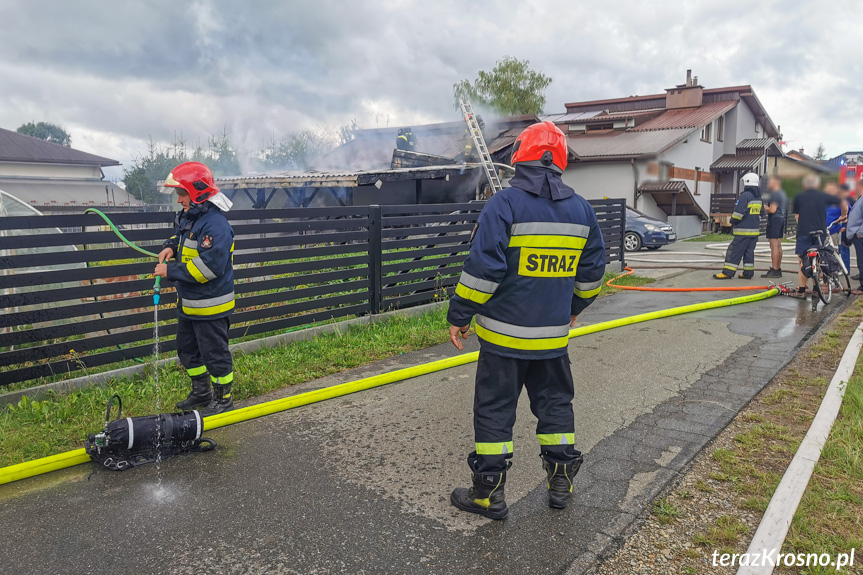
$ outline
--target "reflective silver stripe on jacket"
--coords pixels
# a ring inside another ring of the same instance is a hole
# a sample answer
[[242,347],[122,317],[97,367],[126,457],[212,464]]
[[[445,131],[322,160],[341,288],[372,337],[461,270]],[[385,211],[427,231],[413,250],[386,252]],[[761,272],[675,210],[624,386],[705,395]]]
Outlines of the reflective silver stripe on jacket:
[[603,278],[594,282],[575,282],[575,290],[584,291],[590,291],[599,288],[603,285]]
[[198,244],[196,240],[185,239],[183,243],[183,247],[187,247],[188,248],[197,250],[198,246]]
[[206,265],[203,261],[200,256],[196,256],[190,261],[201,273],[206,279],[211,280],[216,279],[217,275],[211,271]]
[[741,219],[743,218],[743,214],[738,212],[733,212],[731,217],[737,219]]
[[182,306],[190,308],[204,308],[211,307],[227,303],[235,299],[235,295],[233,291],[222,296],[218,296],[213,298],[192,300],[184,298],[182,300]]
[[568,336],[570,327],[569,324],[558,326],[528,327],[511,324],[506,323],[477,314],[476,319],[477,323],[484,328],[502,335],[524,339],[541,339]]
[[131,417],[127,417],[128,435],[128,442],[127,449],[131,450],[133,446],[134,442],[134,425],[133,421]]
[[487,293],[494,293],[498,288],[500,284],[490,281],[477,278],[463,271],[459,279],[459,283],[463,284],[467,288],[478,290]]
[[527,222],[525,223],[516,223],[511,225],[511,235],[560,235],[587,238],[590,230],[589,226],[581,224],[577,224],[553,222]]

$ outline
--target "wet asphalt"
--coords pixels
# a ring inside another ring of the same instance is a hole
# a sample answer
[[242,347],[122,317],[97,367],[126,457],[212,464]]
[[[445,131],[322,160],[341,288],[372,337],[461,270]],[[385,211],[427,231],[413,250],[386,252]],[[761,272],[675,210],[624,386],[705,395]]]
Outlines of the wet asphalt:
[[[693,458],[775,374],[840,303],[813,314],[808,302],[777,296],[766,301],[648,322],[579,338],[569,343],[575,382],[576,441],[587,460],[577,478],[572,504],[566,511],[555,511],[545,505],[545,483],[534,435],[535,421],[523,396],[514,433],[515,454],[506,489],[511,516],[501,523],[462,513],[449,506],[449,491],[469,481],[465,457],[472,448],[471,415],[475,363],[213,431],[210,435],[221,446],[215,452],[184,456],[125,472],[113,472],[86,465],[0,486],[0,574],[215,573],[321,574],[422,573],[582,573],[617,545],[644,506]],[[730,297],[726,294],[625,293],[598,300],[579,320],[592,323],[678,305]],[[265,399],[296,393],[457,354],[449,343],[300,385]],[[710,283],[709,272],[698,270],[653,285],[702,285]],[[467,349],[477,349],[473,336]]]

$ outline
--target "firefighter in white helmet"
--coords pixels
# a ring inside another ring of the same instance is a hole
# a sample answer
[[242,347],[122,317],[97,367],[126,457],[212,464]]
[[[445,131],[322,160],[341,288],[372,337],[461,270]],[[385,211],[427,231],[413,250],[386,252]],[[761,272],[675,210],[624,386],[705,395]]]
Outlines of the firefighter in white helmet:
[[743,279],[753,279],[755,269],[755,249],[760,233],[760,222],[763,203],[759,186],[759,176],[751,172],[744,175],[741,180],[743,191],[738,198],[731,217],[733,238],[727,250],[723,269],[712,277],[716,279],[732,279],[742,258],[743,269],[739,277]]

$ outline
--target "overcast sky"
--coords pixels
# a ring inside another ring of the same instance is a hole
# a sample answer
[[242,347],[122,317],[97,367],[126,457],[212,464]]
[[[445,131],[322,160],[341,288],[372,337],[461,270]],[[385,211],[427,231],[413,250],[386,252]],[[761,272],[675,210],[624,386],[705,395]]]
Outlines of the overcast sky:
[[565,102],[659,92],[683,81],[688,67],[706,88],[750,83],[791,146],[813,154],[821,141],[830,155],[863,147],[863,24],[858,1],[628,1],[497,0],[493,2],[386,0],[181,1],[141,0],[136,2],[0,0],[0,127],[14,129],[26,121],[50,121],[64,126],[71,134],[74,147],[127,162],[142,149],[148,137],[169,142],[180,131],[192,143],[226,127],[236,145],[254,150],[270,137],[300,128],[335,128],[355,118],[364,127],[458,120],[451,106],[452,84],[493,66],[504,55],[530,60],[532,67],[554,78],[547,92],[546,112],[563,112]]

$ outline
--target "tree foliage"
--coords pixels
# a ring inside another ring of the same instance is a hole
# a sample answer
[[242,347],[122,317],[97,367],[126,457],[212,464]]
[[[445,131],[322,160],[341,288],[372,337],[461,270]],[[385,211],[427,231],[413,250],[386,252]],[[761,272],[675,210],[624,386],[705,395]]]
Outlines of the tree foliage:
[[468,96],[474,104],[478,103],[490,108],[502,115],[541,114],[546,101],[544,92],[553,80],[549,77],[530,68],[529,60],[521,60],[511,57],[505,57],[497,62],[491,72],[479,71],[476,79],[472,82],[466,79],[453,85],[454,107],[459,109],[459,97]]
[[324,130],[316,129],[303,129],[286,135],[278,140],[273,136],[264,149],[259,152],[258,157],[261,167],[265,170],[291,170],[302,171],[310,168],[313,161],[334,147],[333,137]]
[[42,122],[35,123],[29,122],[17,128],[17,132],[29,136],[34,137],[52,143],[66,147],[71,147],[71,136],[61,127],[52,123]]
[[823,143],[819,143],[815,152],[814,159],[819,161],[826,160],[827,156],[825,147]]
[[158,193],[158,182],[163,181],[173,168],[182,162],[197,161],[205,164],[212,170],[215,177],[239,176],[242,172],[241,164],[249,171],[274,171],[293,170],[300,171],[308,169],[316,158],[333,148],[335,137],[325,130],[305,129],[290,133],[277,139],[275,135],[258,150],[239,152],[232,143],[226,128],[222,133],[209,136],[206,147],[199,144],[190,149],[181,133],[171,144],[165,145],[149,140],[146,151],[133,158],[133,163],[124,173],[123,181],[127,191],[147,204],[170,203],[173,199]]
[[237,154],[225,129],[221,134],[211,135],[208,140],[206,149],[199,144],[190,151],[181,133],[170,145],[164,145],[154,142],[151,137],[148,143],[146,152],[134,158],[131,166],[125,170],[123,181],[126,190],[140,200],[148,204],[169,203],[174,200],[158,192],[158,182],[163,181],[173,168],[184,162],[195,161],[205,163],[213,172],[215,177],[235,176],[241,173]]
[[339,131],[338,137],[340,146],[354,139],[356,132],[362,129],[358,124],[357,120],[354,118],[350,123],[340,126]]

